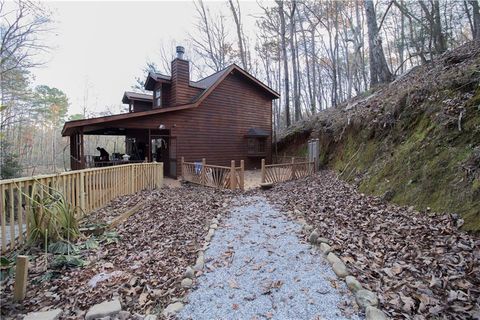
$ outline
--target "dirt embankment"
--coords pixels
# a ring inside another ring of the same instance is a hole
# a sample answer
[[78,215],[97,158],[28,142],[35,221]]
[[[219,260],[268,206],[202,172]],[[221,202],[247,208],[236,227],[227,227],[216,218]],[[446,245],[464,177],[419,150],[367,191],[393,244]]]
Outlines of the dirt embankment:
[[479,232],[480,226],[480,42],[472,42],[444,54],[432,63],[417,67],[393,82],[357,97],[337,108],[318,113],[311,119],[296,124],[283,133],[279,142],[279,151],[288,154],[300,154],[305,152],[307,138],[318,137],[321,143],[319,159],[324,166],[335,169],[343,180],[355,183],[361,192],[382,196],[386,199],[402,205],[414,205],[417,209],[461,214],[465,221],[463,229]]

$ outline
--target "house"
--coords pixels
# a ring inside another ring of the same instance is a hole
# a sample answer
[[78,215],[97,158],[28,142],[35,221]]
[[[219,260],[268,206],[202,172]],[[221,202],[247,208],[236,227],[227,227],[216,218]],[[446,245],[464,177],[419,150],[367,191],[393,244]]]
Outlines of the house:
[[[145,90],[153,94],[125,92],[121,102],[129,105],[129,113],[66,122],[61,135],[70,137],[71,165],[72,170],[82,169],[87,166],[83,149],[83,135],[121,135],[126,137],[126,152],[130,157],[129,161],[155,161],[164,163],[165,175],[175,177],[180,174],[179,162],[182,156],[187,161],[200,161],[205,157],[208,163],[218,165],[230,165],[231,160],[245,160],[245,168],[259,168],[262,157],[271,160],[272,128],[272,100],[279,98],[279,94],[238,66],[233,65],[198,81],[191,81],[189,61],[183,59],[184,47],[177,47],[177,56],[171,63],[171,76],[155,73],[149,73],[145,82]],[[112,165],[126,162],[113,159],[105,165]]]

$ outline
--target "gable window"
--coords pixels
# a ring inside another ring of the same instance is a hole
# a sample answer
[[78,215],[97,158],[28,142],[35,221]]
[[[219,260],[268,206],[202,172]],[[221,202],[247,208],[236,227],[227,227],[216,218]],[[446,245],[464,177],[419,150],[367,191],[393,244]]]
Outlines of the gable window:
[[161,107],[161,88],[159,88],[155,90],[154,95],[154,106],[157,107]]

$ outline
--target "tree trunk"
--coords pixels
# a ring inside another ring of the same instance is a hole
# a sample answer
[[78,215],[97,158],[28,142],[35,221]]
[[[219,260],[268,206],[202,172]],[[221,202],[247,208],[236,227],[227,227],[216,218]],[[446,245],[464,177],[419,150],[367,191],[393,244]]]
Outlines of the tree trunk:
[[385,57],[380,37],[379,35],[373,1],[371,0],[365,0],[365,8],[367,20],[369,47],[370,73],[370,85],[373,86],[379,83],[386,83],[392,81],[392,75],[388,67]]
[[473,15],[473,23],[474,29],[473,38],[477,40],[480,40],[480,12],[479,5],[477,0],[471,0],[470,3],[472,7]]
[[285,95],[284,100],[285,98],[285,107],[286,125],[288,128],[291,124],[290,118],[289,101],[289,80],[288,61],[286,43],[286,32],[285,13],[283,7],[283,0],[277,0],[277,2],[280,18],[280,33],[282,50],[284,69],[284,75]]
[[247,58],[244,45],[244,39],[242,29],[241,19],[240,6],[237,0],[237,9],[235,6],[232,0],[229,0],[229,2],[233,17],[235,22],[238,41],[239,53],[242,65],[243,68],[248,71],[248,67]]

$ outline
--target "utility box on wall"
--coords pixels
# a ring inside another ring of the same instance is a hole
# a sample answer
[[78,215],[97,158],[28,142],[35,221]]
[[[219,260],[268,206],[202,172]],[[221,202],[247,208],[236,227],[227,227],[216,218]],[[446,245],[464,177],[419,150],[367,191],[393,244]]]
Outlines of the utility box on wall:
[[311,162],[315,162],[315,168],[317,171],[319,160],[318,162],[319,152],[319,139],[312,139],[308,141],[308,161]]

